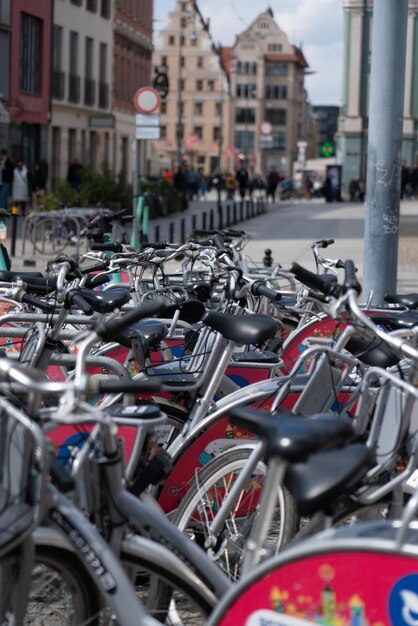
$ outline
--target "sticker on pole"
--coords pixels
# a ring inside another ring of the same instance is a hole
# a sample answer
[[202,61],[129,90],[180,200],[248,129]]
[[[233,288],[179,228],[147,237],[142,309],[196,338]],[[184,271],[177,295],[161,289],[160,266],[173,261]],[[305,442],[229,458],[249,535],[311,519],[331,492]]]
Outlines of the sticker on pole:
[[159,108],[160,104],[160,96],[159,92],[155,89],[151,87],[143,87],[138,90],[135,94],[134,99],[134,105],[138,112],[145,114],[150,114],[155,112]]

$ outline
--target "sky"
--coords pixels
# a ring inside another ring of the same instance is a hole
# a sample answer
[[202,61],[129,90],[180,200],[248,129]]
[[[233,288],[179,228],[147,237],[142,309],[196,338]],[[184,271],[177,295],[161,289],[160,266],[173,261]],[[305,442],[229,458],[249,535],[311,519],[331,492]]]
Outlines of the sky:
[[[301,46],[313,74],[306,76],[306,86],[312,105],[341,105],[343,51],[343,17],[342,0],[266,0],[266,4],[256,0],[198,0],[198,5],[204,18],[210,18],[210,31],[215,42],[227,46],[233,45],[236,35],[243,31],[261,12],[269,7],[273,10],[274,18],[280,27],[286,34],[291,44]],[[165,26],[168,20],[168,12],[175,10],[176,0],[154,0],[154,28],[156,32]]]

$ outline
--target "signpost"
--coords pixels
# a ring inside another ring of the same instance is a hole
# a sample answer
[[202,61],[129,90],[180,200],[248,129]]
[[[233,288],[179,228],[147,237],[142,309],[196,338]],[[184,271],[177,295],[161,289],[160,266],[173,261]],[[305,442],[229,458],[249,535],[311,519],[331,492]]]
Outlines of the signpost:
[[139,183],[140,169],[140,154],[141,140],[154,139],[159,139],[160,135],[160,116],[155,112],[159,109],[160,103],[160,94],[154,87],[142,87],[135,92],[134,99],[134,104],[137,111],[135,118],[135,137],[133,141],[133,220],[132,245],[138,249],[140,246],[140,240],[139,227],[143,212],[145,217],[146,207],[143,207],[143,200],[141,196]]

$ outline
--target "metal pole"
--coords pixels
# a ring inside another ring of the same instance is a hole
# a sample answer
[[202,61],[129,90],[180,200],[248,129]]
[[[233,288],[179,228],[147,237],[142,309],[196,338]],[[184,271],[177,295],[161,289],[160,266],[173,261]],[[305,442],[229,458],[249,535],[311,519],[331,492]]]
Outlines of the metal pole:
[[182,83],[182,58],[184,29],[183,28],[182,15],[180,15],[179,36],[178,61],[178,69],[177,92],[177,117],[176,132],[177,164],[176,162],[177,168],[181,168],[182,160],[183,132],[182,113],[182,91],[181,87]]
[[364,276],[364,300],[373,292],[372,303],[383,303],[385,292],[396,292],[398,238],[400,195],[400,164],[402,143],[406,45],[408,8],[408,0],[379,0],[374,2],[370,91],[368,155],[365,230]]

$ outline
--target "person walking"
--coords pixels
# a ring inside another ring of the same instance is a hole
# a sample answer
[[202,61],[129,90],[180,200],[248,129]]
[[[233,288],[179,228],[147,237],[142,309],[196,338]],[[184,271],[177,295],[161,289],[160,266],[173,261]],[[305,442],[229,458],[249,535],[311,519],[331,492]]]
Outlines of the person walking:
[[8,205],[8,199],[10,187],[13,182],[13,176],[14,164],[12,160],[8,157],[8,153],[6,149],[2,149],[0,152],[0,208],[7,209]]
[[275,201],[275,196],[276,192],[279,182],[279,177],[278,173],[275,169],[271,169],[267,177],[267,200],[270,196],[273,204]]
[[237,171],[235,176],[241,200],[244,200],[248,186],[249,178],[248,173],[243,163],[242,163]]
[[19,207],[21,215],[25,215],[26,206],[30,199],[29,191],[28,170],[22,159],[17,162],[13,172],[12,195],[12,200],[13,204]]
[[32,199],[32,209],[35,210],[39,207],[40,199],[44,196],[47,182],[46,176],[45,169],[39,161],[34,166],[33,170],[28,175],[28,177],[31,189]]
[[67,180],[71,187],[79,193],[81,187],[82,181],[82,175],[83,167],[78,157],[75,157],[72,162],[69,166],[67,176]]

